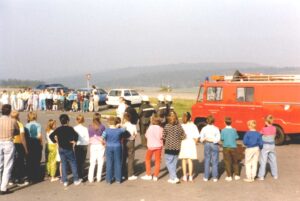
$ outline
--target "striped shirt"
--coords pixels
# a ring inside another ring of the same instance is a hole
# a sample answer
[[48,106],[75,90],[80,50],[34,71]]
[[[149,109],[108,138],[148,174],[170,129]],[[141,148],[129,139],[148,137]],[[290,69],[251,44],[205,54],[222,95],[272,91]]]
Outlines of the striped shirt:
[[4,115],[0,117],[0,141],[12,141],[15,134],[18,134],[19,131],[17,121],[8,116]]

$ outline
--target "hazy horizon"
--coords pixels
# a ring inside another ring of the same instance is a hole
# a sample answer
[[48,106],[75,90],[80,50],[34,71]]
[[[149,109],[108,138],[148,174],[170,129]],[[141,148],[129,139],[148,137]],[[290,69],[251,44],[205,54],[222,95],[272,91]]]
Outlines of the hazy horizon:
[[288,66],[295,67],[300,67],[300,25],[300,2],[296,0],[255,0],[251,1],[243,0],[238,1],[232,0],[227,1],[193,0],[188,1],[180,0],[151,1],[143,0],[136,1],[132,0],[88,0],[84,1],[54,0],[1,0],[0,8],[0,79],[15,78],[42,80],[64,75],[76,75],[104,71],[111,69],[130,67],[185,63],[226,63],[236,62],[253,63],[267,66],[282,67]]

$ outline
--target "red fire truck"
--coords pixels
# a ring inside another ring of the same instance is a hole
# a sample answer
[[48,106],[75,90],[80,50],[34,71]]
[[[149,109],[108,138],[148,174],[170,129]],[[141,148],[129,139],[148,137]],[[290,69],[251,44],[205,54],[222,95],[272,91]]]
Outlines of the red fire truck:
[[277,129],[276,144],[283,144],[287,135],[300,134],[300,75],[274,75],[252,74],[242,74],[237,71],[233,76],[212,76],[212,81],[207,80],[200,85],[197,101],[192,107],[192,119],[197,125],[204,124],[208,115],[213,115],[215,118],[215,125],[222,129],[225,126],[224,119],[227,115],[232,118],[232,126],[242,133],[248,130],[247,125],[247,121],[252,119],[257,121],[257,131],[261,130],[264,125],[264,117],[270,114],[274,116],[274,124]]

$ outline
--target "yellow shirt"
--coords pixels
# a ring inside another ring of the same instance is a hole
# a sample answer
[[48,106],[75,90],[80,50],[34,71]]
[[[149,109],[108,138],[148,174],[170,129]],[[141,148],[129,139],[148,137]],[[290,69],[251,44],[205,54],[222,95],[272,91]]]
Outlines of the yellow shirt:
[[17,122],[17,123],[19,127],[19,132],[20,130],[19,134],[14,136],[14,141],[12,142],[17,143],[19,144],[22,143],[21,140],[20,134],[23,133],[24,133],[24,127],[22,123],[18,121]]

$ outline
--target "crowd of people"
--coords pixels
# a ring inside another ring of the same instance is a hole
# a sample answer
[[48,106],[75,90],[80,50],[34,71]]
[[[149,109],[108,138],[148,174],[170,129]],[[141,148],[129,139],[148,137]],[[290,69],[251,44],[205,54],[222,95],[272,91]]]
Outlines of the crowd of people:
[[[70,117],[66,114],[59,115],[59,124],[50,118],[46,126],[47,153],[46,158],[47,163],[46,167],[51,183],[60,180],[65,187],[69,185],[67,168],[69,164],[73,177],[73,185],[79,185],[86,175],[84,170],[88,148],[90,153],[87,182],[102,182],[103,163],[106,159],[106,170],[105,179],[108,184],[121,183],[126,180],[130,181],[138,179],[134,163],[135,157],[135,141],[139,132],[141,139],[141,145],[146,148],[145,161],[146,173],[140,179],[158,181],[160,170],[162,152],[164,151],[164,159],[169,175],[168,183],[175,184],[180,182],[177,173],[177,163],[181,158],[183,175],[182,181],[191,183],[194,179],[193,160],[197,160],[197,143],[204,143],[204,172],[203,181],[207,182],[210,178],[215,183],[219,178],[219,146],[223,146],[223,155],[226,173],[225,181],[240,180],[240,158],[237,151],[237,143],[238,135],[236,130],[231,126],[232,118],[226,117],[224,121],[224,126],[222,130],[214,125],[215,118],[211,115],[207,117],[205,126],[196,126],[191,120],[190,112],[183,113],[181,124],[172,105],[172,97],[159,96],[156,109],[151,105],[148,97],[144,96],[142,104],[137,112],[128,101],[121,97],[116,117],[110,116],[107,121],[107,126],[101,123],[101,113],[94,113],[91,124],[86,127],[83,113],[79,113],[76,118],[76,126],[70,127]],[[44,145],[42,127],[37,121],[37,114],[33,111],[28,112],[28,118],[25,127],[20,121],[18,111],[12,109],[12,105],[5,103],[2,107],[2,115],[0,119],[0,172],[1,194],[11,193],[7,187],[10,182],[20,185],[26,185],[30,182],[37,182],[41,180],[40,170],[42,151]],[[243,143],[246,148],[245,153],[245,160],[246,182],[252,182],[256,179],[264,180],[267,162],[269,162],[273,178],[277,180],[278,176],[275,148],[276,129],[272,124],[274,118],[270,115],[265,118],[265,126],[259,133],[256,129],[256,124],[255,120],[248,121],[249,130],[243,138]],[[151,161],[154,154],[154,174],[151,173]],[[93,174],[97,165],[96,175]],[[257,173],[258,161],[260,165]]]
[[18,91],[11,91],[3,90],[0,94],[0,105],[9,104],[12,106],[12,110],[21,111],[71,111],[75,112],[79,111],[82,112],[88,112],[99,111],[99,104],[100,98],[95,86],[94,85],[91,91],[77,91],[71,90],[68,92],[64,92],[64,90],[55,91],[50,89],[38,90],[35,91],[30,88],[23,89]]

